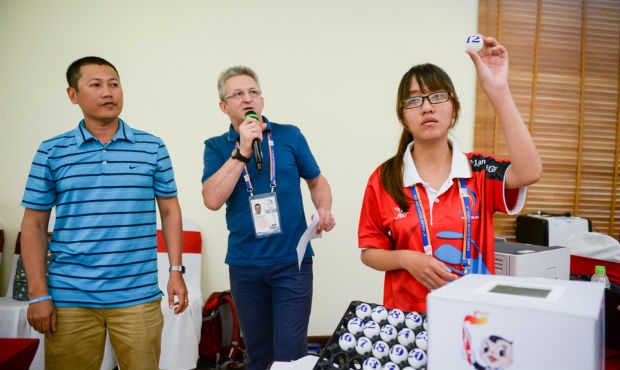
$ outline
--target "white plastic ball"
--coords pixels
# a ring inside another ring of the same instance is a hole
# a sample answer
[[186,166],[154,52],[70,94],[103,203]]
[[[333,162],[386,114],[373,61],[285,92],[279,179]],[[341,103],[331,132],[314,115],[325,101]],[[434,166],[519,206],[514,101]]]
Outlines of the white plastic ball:
[[369,355],[372,351],[372,342],[369,338],[365,337],[360,337],[357,341],[355,347],[355,349],[357,353],[363,356]]
[[400,344],[395,344],[390,348],[389,353],[390,360],[397,364],[400,364],[408,360],[408,351],[406,347]]
[[347,326],[347,330],[354,335],[356,335],[362,332],[364,323],[362,319],[356,317],[349,320]]
[[350,333],[347,332],[342,334],[339,338],[339,345],[342,350],[346,351],[350,351],[354,349],[356,345],[356,339],[354,335]]
[[417,347],[425,351],[428,349],[428,332],[426,331],[420,331],[416,336],[415,343]]
[[355,311],[358,318],[364,319],[370,316],[371,315],[371,311],[372,309],[370,305],[366,303],[361,303],[356,306],[356,310]]
[[484,42],[481,36],[479,35],[471,35],[467,37],[466,42],[466,47],[468,50],[472,50],[476,52],[480,51],[483,47],[484,46]]
[[377,358],[371,357],[367,357],[369,358],[365,359],[362,365],[363,366],[363,370],[380,370],[382,366],[381,361],[380,362]]
[[397,336],[397,339],[400,344],[406,346],[412,346],[415,341],[415,337],[416,335],[414,331],[412,329],[408,328],[404,328],[399,331],[399,332]]
[[417,370],[415,369],[414,368],[410,366],[407,366],[401,369],[402,370]]
[[418,348],[415,348],[409,352],[408,357],[408,362],[412,367],[417,369],[422,367],[426,365],[427,361],[427,356],[426,352]]
[[393,309],[389,311],[388,318],[388,322],[392,325],[396,327],[404,323],[405,317],[405,315],[402,310],[398,309]]
[[377,305],[379,306],[375,306],[372,310],[371,315],[372,320],[381,323],[387,320],[388,314],[388,310],[383,306]]
[[377,322],[373,321],[369,321],[364,324],[363,328],[363,332],[365,336],[371,339],[378,337],[380,334],[380,326]]
[[394,326],[387,324],[383,326],[382,326],[380,330],[380,336],[382,340],[388,343],[396,339],[398,334],[397,330]]
[[399,366],[397,364],[388,361],[383,365],[382,370],[400,370]]
[[428,331],[428,316],[426,316],[423,321],[423,329],[427,331]]
[[383,360],[389,356],[389,346],[386,342],[379,340],[373,343],[372,350],[373,357],[374,357],[380,360]]
[[415,330],[419,328],[422,324],[423,319],[422,318],[420,314],[416,312],[411,312],[406,315],[405,319],[405,323],[407,327],[413,330]]

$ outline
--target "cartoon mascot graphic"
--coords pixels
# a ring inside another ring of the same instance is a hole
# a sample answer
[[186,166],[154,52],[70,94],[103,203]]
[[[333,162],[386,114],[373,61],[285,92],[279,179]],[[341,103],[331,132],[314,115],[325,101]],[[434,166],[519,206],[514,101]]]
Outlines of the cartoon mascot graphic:
[[476,361],[474,353],[471,348],[472,344],[469,327],[475,325],[483,325],[487,323],[487,314],[477,311],[472,315],[468,315],[464,318],[462,331],[463,347],[463,354],[468,363],[476,370],[501,370],[506,369],[512,365],[513,361],[513,342],[506,339],[498,335],[490,335],[485,338],[480,345],[479,360]]

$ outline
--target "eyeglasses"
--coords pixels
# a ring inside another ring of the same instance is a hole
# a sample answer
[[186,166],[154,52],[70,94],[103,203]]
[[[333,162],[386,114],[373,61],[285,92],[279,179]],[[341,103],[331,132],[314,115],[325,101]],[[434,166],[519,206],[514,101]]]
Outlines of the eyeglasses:
[[401,102],[405,109],[410,109],[419,107],[423,105],[424,99],[428,99],[431,104],[437,104],[445,102],[449,100],[451,96],[451,93],[447,91],[443,91],[424,96],[420,96],[412,97],[407,99],[403,99]]
[[234,99],[235,100],[239,100],[243,98],[246,94],[251,98],[249,99],[254,99],[260,97],[262,93],[263,92],[259,89],[254,89],[254,88],[246,91],[242,90],[235,90],[228,94],[223,97],[223,100],[230,98]]

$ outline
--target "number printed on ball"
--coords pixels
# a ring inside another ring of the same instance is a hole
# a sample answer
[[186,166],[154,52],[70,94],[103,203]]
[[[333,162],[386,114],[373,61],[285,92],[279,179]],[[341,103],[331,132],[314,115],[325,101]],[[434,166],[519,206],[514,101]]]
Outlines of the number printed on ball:
[[483,48],[484,44],[482,37],[479,35],[472,35],[467,37],[466,42],[466,48],[477,52],[481,50]]
[[355,344],[355,349],[357,353],[363,356],[370,354],[372,351],[372,342],[369,338],[361,336],[357,341],[356,346]]
[[415,348],[409,352],[408,357],[408,364],[417,369],[418,368],[425,366],[427,362],[427,357],[426,352],[418,348]]
[[415,330],[421,326],[423,321],[422,317],[419,313],[415,312],[411,312],[407,314],[405,319],[405,323],[407,327],[413,330]]
[[372,309],[370,305],[366,303],[361,303],[356,306],[356,316],[362,319],[364,319],[370,316],[371,315],[371,311]]
[[382,340],[389,343],[397,338],[397,333],[398,335],[397,329],[393,326],[389,324],[385,324],[387,325],[382,326],[380,330],[380,336]]
[[371,316],[372,320],[373,320],[380,323],[386,320],[387,320],[388,314],[388,310],[383,306],[378,305],[380,306],[376,306],[372,309]]
[[417,347],[425,351],[428,349],[428,332],[426,331],[420,331],[416,336],[415,343]]
[[372,357],[368,357],[363,363],[363,370],[380,370],[382,366],[382,363],[376,358]]
[[392,325],[396,327],[404,323],[405,319],[405,315],[402,310],[398,309],[391,309],[388,315],[388,322]]
[[405,346],[399,344],[395,344],[390,348],[389,353],[390,360],[394,362],[395,363],[399,364],[406,361],[408,358],[408,351],[405,347]]
[[354,349],[356,344],[356,339],[354,335],[350,333],[347,332],[342,334],[339,338],[339,344],[340,348],[346,351],[349,351]]
[[389,353],[389,345],[385,342],[380,340],[375,342],[374,343],[372,347],[372,353],[375,358],[382,360],[388,357]]
[[348,321],[347,328],[349,332],[355,335],[362,332],[364,323],[362,319],[356,317],[354,318],[353,318]]

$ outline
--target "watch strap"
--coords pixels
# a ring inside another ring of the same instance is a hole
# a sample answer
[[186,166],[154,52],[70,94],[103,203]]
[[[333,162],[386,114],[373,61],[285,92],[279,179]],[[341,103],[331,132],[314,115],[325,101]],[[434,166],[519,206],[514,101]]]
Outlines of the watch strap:
[[231,158],[238,160],[242,162],[247,163],[251,160],[249,159],[251,158],[243,156],[238,148],[235,148],[232,153]]
[[185,272],[185,266],[181,266],[183,265],[179,266],[170,266],[169,271],[170,272],[174,271],[178,271],[182,273],[183,275]]

